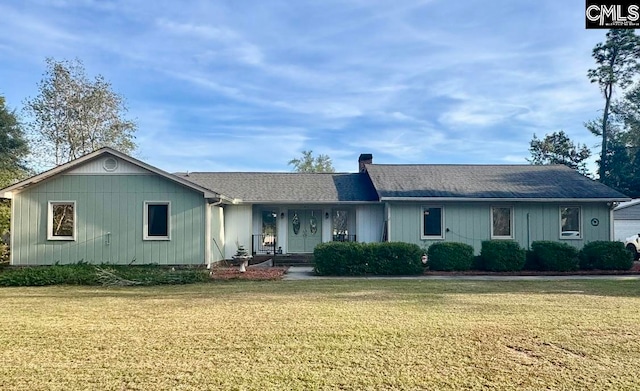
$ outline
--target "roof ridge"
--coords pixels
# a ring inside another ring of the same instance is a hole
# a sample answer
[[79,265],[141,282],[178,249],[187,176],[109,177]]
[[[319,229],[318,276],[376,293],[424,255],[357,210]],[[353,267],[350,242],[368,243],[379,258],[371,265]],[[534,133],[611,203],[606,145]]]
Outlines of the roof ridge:
[[466,163],[435,163],[431,164],[417,163],[386,164],[385,163],[381,164],[376,163],[374,164],[367,164],[367,166],[396,166],[400,167],[417,166],[449,166],[447,167],[456,166],[465,166],[488,167],[541,167],[539,168],[548,167],[563,167],[570,168],[565,165],[561,164],[536,165],[532,164],[524,164],[526,163],[518,164],[500,164],[498,163],[494,164]]
[[299,172],[282,172],[274,171],[276,172],[260,171],[189,171],[187,172],[175,172],[174,175],[199,174],[259,174],[282,175],[335,175],[356,174],[360,173],[348,172],[319,173]]

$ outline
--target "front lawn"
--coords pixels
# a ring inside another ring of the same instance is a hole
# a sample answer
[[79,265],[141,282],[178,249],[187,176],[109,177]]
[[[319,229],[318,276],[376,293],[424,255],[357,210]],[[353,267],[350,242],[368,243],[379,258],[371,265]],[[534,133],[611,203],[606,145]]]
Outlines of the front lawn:
[[1,288],[0,298],[0,390],[53,390],[251,389],[258,390],[359,389],[487,389],[636,389],[640,387],[637,372],[640,367],[640,281],[573,280],[569,281],[533,281],[323,280],[262,282],[238,281],[176,286],[111,288],[61,286],[32,288]]

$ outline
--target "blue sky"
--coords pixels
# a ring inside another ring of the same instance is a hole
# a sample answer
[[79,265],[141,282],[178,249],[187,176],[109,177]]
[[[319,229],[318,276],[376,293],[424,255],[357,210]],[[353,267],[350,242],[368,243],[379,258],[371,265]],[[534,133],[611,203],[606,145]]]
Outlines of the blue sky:
[[35,96],[45,68],[44,58],[81,59],[89,75],[102,74],[127,101],[129,117],[137,121],[138,158],[167,171],[290,171],[287,162],[305,150],[331,155],[337,171],[356,171],[359,153],[373,153],[375,163],[526,163],[530,137],[563,129],[574,139],[595,149],[598,141],[582,124],[600,113],[603,103],[598,87],[587,80],[586,71],[594,65],[590,52],[596,43],[603,41],[606,30],[585,30],[584,0],[402,1],[351,0],[337,1],[262,1],[20,0],[0,2],[0,91],[11,108],[20,108],[25,98]]

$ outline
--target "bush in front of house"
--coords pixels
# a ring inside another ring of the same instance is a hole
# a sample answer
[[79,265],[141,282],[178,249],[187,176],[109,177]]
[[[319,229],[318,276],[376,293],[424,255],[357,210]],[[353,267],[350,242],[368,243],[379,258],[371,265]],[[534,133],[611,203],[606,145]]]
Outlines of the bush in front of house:
[[208,281],[209,277],[207,270],[200,268],[172,268],[155,265],[134,266],[114,265],[96,265],[84,263],[44,266],[18,267],[8,267],[0,272],[0,286],[36,286],[59,285],[150,285],[185,284]]
[[586,244],[580,252],[579,257],[579,264],[581,269],[590,270],[629,270],[633,265],[633,257],[630,252],[626,250],[622,242],[599,241],[595,241]]
[[421,261],[422,251],[418,245],[399,242],[375,243],[337,242],[329,242],[320,244],[314,248],[315,273],[321,275],[345,275],[354,276],[367,274],[386,275],[410,275],[422,273],[424,268]]
[[382,243],[370,243],[364,245],[367,268],[367,273],[379,275],[413,275],[422,273],[424,269],[422,262],[422,256],[423,252],[419,245],[401,242],[386,242]]
[[573,271],[578,269],[578,250],[566,243],[550,241],[534,241],[531,245],[534,258],[539,270],[548,271]]
[[364,247],[362,243],[352,242],[328,242],[317,245],[314,250],[315,273],[321,275],[364,275],[366,272],[366,260],[364,254]]
[[14,268],[7,268],[0,273],[0,286],[41,286],[67,284],[68,285],[98,285],[98,281],[94,266],[84,263],[77,264],[45,266],[38,266]]
[[517,242],[508,240],[492,240],[488,241],[483,241],[481,245],[481,270],[500,272],[515,271],[519,271],[523,269],[525,262],[525,250],[521,248]]
[[537,259],[533,251],[531,250],[525,250],[525,263],[523,267],[523,270],[532,271],[536,271],[541,270]]
[[463,271],[470,270],[474,262],[474,251],[473,247],[465,243],[449,242],[438,242],[429,246],[427,254],[428,254],[428,266],[430,270],[445,271]]

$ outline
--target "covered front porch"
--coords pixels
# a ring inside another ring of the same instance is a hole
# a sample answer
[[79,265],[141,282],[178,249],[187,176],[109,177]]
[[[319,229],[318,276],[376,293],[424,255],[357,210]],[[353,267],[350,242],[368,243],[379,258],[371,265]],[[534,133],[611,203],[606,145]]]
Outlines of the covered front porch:
[[312,253],[315,247],[320,243],[334,241],[358,241],[356,230],[357,210],[356,206],[330,205],[254,205],[252,209],[252,241],[251,254],[303,254]]
[[321,243],[335,241],[382,242],[384,219],[384,206],[379,203],[367,203],[292,204],[241,204],[224,206],[224,258],[231,259],[240,244],[253,255],[300,254],[311,254],[316,246]]

